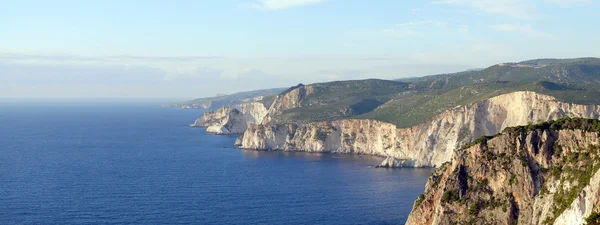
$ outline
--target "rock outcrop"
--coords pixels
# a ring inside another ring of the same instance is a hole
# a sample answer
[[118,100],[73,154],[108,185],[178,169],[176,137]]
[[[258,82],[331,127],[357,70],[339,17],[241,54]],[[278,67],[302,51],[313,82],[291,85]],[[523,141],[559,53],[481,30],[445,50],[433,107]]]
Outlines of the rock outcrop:
[[233,107],[227,106],[226,106],[216,110],[204,113],[203,116],[195,120],[194,123],[189,125],[191,127],[206,127],[211,126],[211,125],[220,123],[222,119],[226,117],[229,112],[233,109]]
[[286,110],[304,106],[303,105],[305,97],[312,95],[314,92],[314,87],[300,84],[299,85],[292,87],[286,91],[277,95],[274,101],[263,120],[262,119],[261,124],[269,124],[276,117],[280,116]]
[[[600,106],[592,105],[581,105],[559,102],[553,97],[530,92],[515,92],[494,97],[468,106],[460,106],[441,114],[422,124],[409,128],[398,128],[393,124],[371,120],[359,120],[351,119],[326,122],[319,122],[304,124],[270,124],[268,116],[264,119],[262,124],[251,124],[237,142],[238,147],[246,149],[343,153],[354,154],[366,154],[380,156],[389,158],[380,166],[438,166],[450,159],[455,149],[481,136],[494,134],[499,132],[506,127],[536,123],[559,118],[570,117],[600,118]],[[293,89],[299,93],[291,95],[284,95],[294,99],[280,103],[275,101],[268,114],[272,115],[278,113],[273,107],[279,105],[281,109],[292,107],[295,98],[303,98],[310,90]]]
[[207,127],[207,132],[218,134],[241,134],[246,130],[249,124],[253,124],[260,123],[267,113],[267,110],[262,103],[256,102],[250,102],[220,108],[214,111],[208,112],[194,122],[195,123],[189,125],[193,127]]
[[600,212],[600,171],[600,120],[569,119],[559,122],[555,121],[541,125],[507,129],[503,134],[482,138],[464,148],[456,150],[451,161],[443,164],[430,176],[424,192],[415,203],[407,222],[410,225],[465,224],[585,224],[585,218],[591,214]]

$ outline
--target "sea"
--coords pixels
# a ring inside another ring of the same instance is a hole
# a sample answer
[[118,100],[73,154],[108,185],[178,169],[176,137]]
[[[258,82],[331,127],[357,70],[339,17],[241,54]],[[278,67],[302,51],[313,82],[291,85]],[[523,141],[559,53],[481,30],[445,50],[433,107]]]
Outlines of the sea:
[[1,100],[0,105],[0,224],[292,224],[404,224],[415,200],[423,191],[431,169],[404,168],[400,169],[375,168],[382,159],[371,156],[254,151],[237,149],[233,146],[236,136],[206,134],[204,129],[187,127],[205,111],[159,107],[161,102],[150,100]]

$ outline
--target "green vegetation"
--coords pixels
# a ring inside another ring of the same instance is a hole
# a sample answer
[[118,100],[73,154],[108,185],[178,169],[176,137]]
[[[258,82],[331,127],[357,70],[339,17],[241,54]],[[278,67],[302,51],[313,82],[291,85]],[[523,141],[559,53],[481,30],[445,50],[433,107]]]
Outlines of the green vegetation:
[[369,112],[393,98],[396,94],[409,89],[409,85],[403,82],[373,79],[366,80],[340,81],[312,84],[307,86],[300,84],[289,89],[280,94],[281,96],[294,90],[298,90],[300,93],[298,100],[299,107],[289,109],[274,117],[273,122],[280,123],[306,123],[318,121],[328,121],[340,119],[349,118]]
[[[277,94],[281,95],[300,89],[298,107],[286,110],[273,117],[273,123],[304,123],[352,118],[361,119],[372,119],[392,123],[400,127],[409,127],[420,124],[447,110],[469,105],[499,95],[517,91],[531,91],[556,97],[560,101],[581,104],[600,104],[600,88],[600,58],[579,58],[577,59],[541,59],[512,63],[498,64],[482,70],[404,79],[393,81],[374,79],[330,82],[307,85],[299,85],[286,89],[273,89],[239,93],[208,98],[203,98],[181,103],[173,104],[172,107],[208,105],[213,109],[226,105],[238,103],[243,99],[259,96],[267,96],[261,101],[267,108],[273,103]],[[462,139],[469,137],[469,132],[463,130],[458,136]]]
[[556,166],[555,166],[551,168],[551,175],[554,179],[558,179],[560,176],[562,172],[562,167]]
[[451,203],[459,200],[459,194],[458,190],[450,190],[446,192],[445,192],[442,197],[442,202],[447,203]]
[[[504,129],[502,133],[499,133],[492,136],[483,136],[476,139],[475,140],[464,145],[460,150],[463,150],[479,144],[486,144],[488,140],[501,135],[504,133],[518,134],[535,130],[551,130],[555,131],[559,130],[568,129],[572,130],[577,129],[589,132],[600,132],[600,120],[583,118],[561,118],[561,119],[523,126],[508,127]],[[568,156],[569,161],[575,161],[579,159],[579,153],[575,152]],[[551,168],[552,174],[558,175],[563,171],[559,168]],[[559,145],[555,145],[555,154],[561,154],[563,148]],[[490,158],[494,158],[490,153],[486,153],[486,157]],[[526,159],[521,159],[521,161],[526,163]],[[590,155],[584,155],[583,157],[585,157]]]
[[512,174],[510,178],[509,179],[509,185],[518,184],[518,179],[517,181],[516,175]]
[[475,215],[479,212],[479,208],[477,204],[471,204],[469,208],[469,215]]
[[[552,156],[561,161],[548,168],[540,168],[546,179],[553,179],[559,181],[559,188],[552,196],[554,204],[551,212],[551,216],[544,221],[545,224],[552,224],[560,214],[561,214],[571,205],[583,188],[589,184],[591,178],[600,168],[600,146],[590,144],[585,148],[569,152],[564,152],[562,146],[557,143],[553,145],[554,151]],[[594,132],[600,134],[600,120],[580,118],[565,118],[551,121],[524,126],[508,127],[501,133],[517,136],[537,130],[550,130],[554,131],[565,130],[582,130],[588,132]],[[491,139],[501,134],[497,134],[493,136],[485,136],[466,144],[463,149],[479,144],[486,144]],[[442,200],[445,202],[451,202],[455,200],[455,192],[450,191],[445,193]],[[503,156],[495,155],[490,152],[484,152],[484,158],[491,161],[504,158]],[[512,174],[509,179],[509,185],[518,185],[519,181],[516,175]],[[523,167],[528,166],[528,161],[523,154],[518,156]],[[549,193],[547,186],[542,186],[540,193],[542,195]],[[469,209],[469,213],[474,212],[476,205],[472,205]],[[507,170],[509,166],[503,165],[503,169]],[[594,216],[593,221],[598,220]],[[487,183],[487,181],[482,181],[482,183]]]
[[559,60],[553,59],[532,60],[518,63],[522,67],[511,64],[497,65],[478,71],[470,71],[457,73],[399,80],[411,84],[411,88],[407,91],[400,93],[392,99],[371,112],[358,116],[360,118],[375,119],[396,124],[401,127],[408,127],[417,125],[428,120],[446,110],[460,106],[464,106],[506,93],[517,91],[531,91],[552,96],[562,101],[580,104],[600,104],[600,91],[597,87],[600,83],[600,59],[593,58]]
[[277,96],[275,93],[274,95],[270,95],[266,96],[261,100],[259,102],[261,103],[268,109],[272,104],[275,100]]
[[[547,224],[553,224],[557,217],[567,209],[577,197],[584,187],[588,185],[592,176],[600,169],[600,146],[590,145],[584,149],[580,149],[576,152],[571,152],[563,156],[558,156],[561,160],[561,166],[554,166],[551,170],[550,176],[554,179],[559,179],[559,187],[553,196],[554,206],[552,210],[553,216],[544,221]],[[594,123],[585,124],[570,123],[564,123],[568,124],[586,127]],[[571,129],[569,125],[562,129]]]
[[592,212],[585,220],[586,221],[586,225],[600,225],[600,213],[596,212]]
[[475,140],[464,145],[461,149],[462,150],[466,149],[479,144],[486,144],[488,140],[489,140],[500,135],[501,134],[497,134],[493,136],[483,136],[476,139]]
[[535,124],[524,126],[509,127],[504,129],[503,133],[514,133],[527,132],[539,129],[546,130],[558,130],[569,129],[571,130],[578,129],[589,132],[600,132],[600,120],[581,118],[563,118],[557,120],[544,122],[537,124]]
[[[558,215],[559,215],[567,209],[584,187],[588,185],[591,178],[600,168],[600,146],[590,145],[585,149],[578,151],[564,154],[561,146],[555,143],[553,156],[559,157],[562,161],[559,166],[557,165],[542,170],[548,177],[556,180],[560,178],[560,189],[553,195],[554,205],[552,212],[554,216],[549,218],[544,222],[547,224],[552,224]],[[600,133],[600,120],[580,118],[565,118],[561,119],[524,126],[509,127],[504,129],[503,133],[517,135],[530,132],[534,130],[551,130],[555,131],[562,130],[573,130],[577,129],[589,132],[595,132]],[[493,136],[485,136],[465,145],[463,149],[479,144],[484,144],[492,138],[500,134]],[[514,185],[518,184],[517,176],[513,174],[509,179],[509,185]],[[487,160],[495,160],[497,157],[487,152],[484,154]],[[548,193],[548,190],[544,185],[540,191],[542,195]],[[523,166],[527,166],[527,159],[520,157]],[[451,199],[450,193],[445,193],[444,198]],[[565,188],[566,183],[570,184],[570,188]]]
[[445,162],[435,170],[433,171],[428,179],[429,180],[432,182],[432,187],[437,187],[442,178],[443,174],[437,172],[442,172],[446,170],[449,165],[450,167],[450,162]]
[[[542,184],[539,194],[544,195],[551,194],[553,204],[547,218],[542,222],[546,224],[553,224],[557,217],[563,213],[577,198],[582,189],[590,184],[591,179],[600,169],[600,146],[593,144],[589,144],[585,147],[579,147],[574,150],[572,146],[564,149],[560,144],[554,142],[551,152],[551,162],[548,167],[539,167],[545,182],[553,181],[558,183],[556,192],[550,193],[546,184]],[[490,190],[488,179],[474,179],[467,172],[462,170],[465,166],[459,165],[452,172],[453,182],[458,182],[453,188],[444,192],[441,198],[441,202],[446,203],[458,202],[468,208],[466,212],[475,220],[480,211],[490,208],[502,208],[503,212],[508,212],[514,198],[510,191],[501,190],[507,197],[496,198],[498,194],[494,195],[494,191]],[[580,130],[600,134],[600,120],[577,118],[565,118],[531,125],[506,128],[503,133],[479,138],[465,145],[462,149],[479,144],[485,144],[491,139],[502,134],[515,138],[538,129],[558,131],[563,130]],[[487,148],[483,148],[481,153],[483,158],[491,163],[490,165],[500,165],[502,170],[509,172],[508,184],[511,186],[519,184],[519,177],[512,172],[517,165],[515,161],[520,160],[520,166],[529,167],[534,164],[528,157],[526,150],[518,149],[514,146],[507,146],[509,152],[495,153]],[[446,168],[432,172],[429,182],[433,182],[431,188],[437,188],[436,180],[441,172],[446,171]],[[599,213],[593,213],[586,221],[590,224],[600,224],[600,217]],[[492,175],[501,168],[491,167]],[[458,193],[466,187],[466,191],[462,197]],[[477,193],[475,196],[469,193]]]
[[548,189],[544,184],[541,188],[540,192],[539,193],[540,195],[544,195],[548,193],[549,193],[549,190]]
[[319,128],[319,129],[316,130],[313,135],[313,139],[315,140],[326,141],[327,138],[329,134],[328,133],[324,131]]
[[213,97],[200,98],[184,102],[176,103],[168,105],[174,107],[182,107],[186,106],[195,107],[199,107],[203,105],[209,106],[209,109],[216,109],[228,105],[237,104],[242,103],[242,100],[252,98],[259,96],[267,96],[262,102],[268,107],[271,105],[267,105],[268,101],[273,100],[276,95],[286,89],[282,88],[277,88],[275,89],[270,89],[260,90],[245,92],[241,92],[228,95],[220,95]]
[[417,200],[416,200],[413,208],[415,208],[419,206],[425,198],[425,195],[424,194],[420,194]]

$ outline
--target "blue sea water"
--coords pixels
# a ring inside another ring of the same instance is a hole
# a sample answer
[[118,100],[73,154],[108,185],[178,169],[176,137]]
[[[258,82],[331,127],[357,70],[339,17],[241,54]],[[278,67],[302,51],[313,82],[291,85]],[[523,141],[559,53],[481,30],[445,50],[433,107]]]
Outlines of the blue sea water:
[[27,102],[5,101],[0,103],[0,224],[322,224],[403,224],[417,196],[423,191],[430,169],[393,169],[373,168],[381,159],[365,156],[249,151],[232,148],[236,136],[219,136],[206,134],[204,129],[186,127],[203,111],[159,107],[153,102],[126,103],[122,102]]

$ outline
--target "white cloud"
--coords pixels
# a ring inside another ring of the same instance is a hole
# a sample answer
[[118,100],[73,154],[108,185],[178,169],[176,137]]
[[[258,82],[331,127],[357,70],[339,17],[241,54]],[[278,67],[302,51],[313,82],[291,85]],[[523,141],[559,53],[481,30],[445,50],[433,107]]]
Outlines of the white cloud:
[[270,10],[286,9],[287,8],[305,5],[314,4],[319,3],[325,1],[323,0],[259,0],[251,5],[255,8]]
[[461,6],[469,7],[484,11],[489,14],[503,15],[507,15],[516,18],[523,19],[527,19],[534,15],[535,11],[531,5],[527,1],[523,0],[442,0],[438,1],[434,1],[433,4],[449,4]]
[[531,38],[542,39],[556,39],[557,37],[551,34],[539,31],[534,29],[527,25],[513,24],[498,24],[491,27],[497,31],[506,32],[518,32],[523,34]]
[[419,35],[419,29],[426,27],[438,27],[443,26],[446,24],[440,21],[434,20],[426,20],[424,21],[410,22],[406,23],[398,24],[393,27],[384,29],[383,32],[385,35],[393,37],[408,37],[415,36]]

